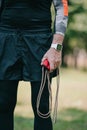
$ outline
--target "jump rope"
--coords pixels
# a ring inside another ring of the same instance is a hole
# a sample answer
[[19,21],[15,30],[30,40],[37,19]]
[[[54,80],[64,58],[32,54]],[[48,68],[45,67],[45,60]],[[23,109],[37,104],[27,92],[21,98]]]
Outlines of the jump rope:
[[[43,118],[47,118],[51,116],[52,108],[52,93],[50,79],[50,71],[49,73],[50,69],[50,65],[47,59],[45,60],[44,60],[42,68],[42,78],[40,87],[39,92],[37,98],[37,105],[36,103],[37,107],[37,113],[39,117]],[[39,110],[40,106],[41,96],[42,96],[46,81],[48,84],[49,98],[49,108],[48,112],[44,114],[45,113],[43,113]],[[56,76],[57,80],[57,87],[56,91],[55,100],[53,114],[53,119],[52,117],[53,123],[55,123],[57,122],[57,118],[58,114],[57,115],[58,111],[58,100],[59,86],[60,77],[59,76],[59,67],[57,70],[57,78]]]

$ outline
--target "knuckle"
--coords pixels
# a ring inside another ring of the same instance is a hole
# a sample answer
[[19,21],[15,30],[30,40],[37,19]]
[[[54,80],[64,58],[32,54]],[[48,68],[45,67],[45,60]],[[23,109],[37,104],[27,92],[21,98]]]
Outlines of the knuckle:
[[55,60],[54,59],[50,59],[50,62],[54,63]]
[[55,59],[55,62],[58,63],[60,61],[57,59]]
[[52,65],[50,65],[50,70],[53,70],[54,68],[54,66]]

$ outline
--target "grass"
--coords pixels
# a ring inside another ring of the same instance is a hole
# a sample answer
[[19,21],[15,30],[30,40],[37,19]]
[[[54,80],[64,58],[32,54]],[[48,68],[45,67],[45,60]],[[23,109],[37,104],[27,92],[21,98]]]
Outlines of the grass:
[[60,115],[59,120],[59,121],[54,127],[55,130],[86,130],[87,128],[87,112],[82,110],[76,109],[67,109],[62,111],[61,111],[59,115]]
[[[58,117],[58,121],[54,126],[54,130],[86,130],[87,128],[87,73],[83,71],[72,69],[64,69],[62,68],[60,72],[60,83],[59,96],[59,100]],[[15,130],[33,130],[33,114],[31,106],[31,96],[30,83],[22,82],[20,82],[19,85],[18,94],[18,98],[17,105],[15,111]],[[52,91],[53,95],[54,95],[56,86],[56,80],[54,77],[52,85]],[[54,101],[54,96],[53,97],[53,103]]]

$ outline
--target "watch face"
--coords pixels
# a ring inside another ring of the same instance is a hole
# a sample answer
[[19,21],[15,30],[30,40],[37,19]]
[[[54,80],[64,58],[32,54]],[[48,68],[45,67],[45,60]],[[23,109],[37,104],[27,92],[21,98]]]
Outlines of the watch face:
[[57,46],[57,50],[62,50],[62,45],[58,44]]

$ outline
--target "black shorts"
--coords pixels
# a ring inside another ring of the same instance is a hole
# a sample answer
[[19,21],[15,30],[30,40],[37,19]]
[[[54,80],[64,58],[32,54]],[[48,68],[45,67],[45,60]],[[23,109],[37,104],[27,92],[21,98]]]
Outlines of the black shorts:
[[[0,80],[16,80],[33,81],[37,81],[41,80],[42,73],[41,60],[43,56],[50,47],[50,46],[52,42],[53,35],[51,31],[47,30],[41,31],[32,30],[15,29],[3,27],[0,27]],[[52,76],[56,75],[54,73],[50,75],[54,75]]]

